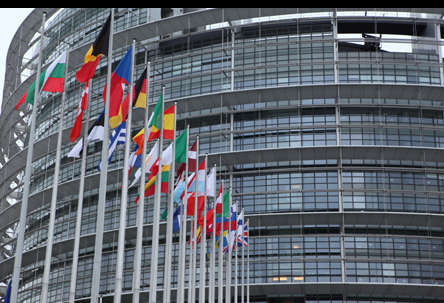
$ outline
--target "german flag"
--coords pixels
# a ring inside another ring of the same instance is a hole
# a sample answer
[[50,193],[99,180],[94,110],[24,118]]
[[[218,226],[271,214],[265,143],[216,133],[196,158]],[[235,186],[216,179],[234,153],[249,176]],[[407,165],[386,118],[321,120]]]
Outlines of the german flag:
[[[146,78],[147,72],[146,67],[144,71],[141,75],[133,88],[133,99],[132,106],[134,107],[145,108],[146,100]],[[129,92],[121,104],[118,115],[110,118],[110,127],[113,129],[118,126],[121,122],[125,122],[127,118],[128,112]]]
[[76,74],[77,80],[82,83],[86,82],[93,77],[95,71],[102,55],[108,56],[109,40],[111,21],[111,12],[95,41],[85,56],[84,63],[80,69]]

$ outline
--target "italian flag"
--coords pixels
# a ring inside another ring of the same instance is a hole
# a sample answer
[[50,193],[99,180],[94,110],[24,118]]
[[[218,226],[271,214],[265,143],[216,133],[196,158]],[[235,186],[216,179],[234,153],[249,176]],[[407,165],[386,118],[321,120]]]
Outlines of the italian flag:
[[[65,50],[45,71],[41,73],[39,81],[39,96],[42,91],[53,92],[63,92],[66,57],[67,54]],[[33,105],[34,103],[34,95],[36,82],[34,82],[25,93],[16,105],[16,110],[22,103],[26,102]]]

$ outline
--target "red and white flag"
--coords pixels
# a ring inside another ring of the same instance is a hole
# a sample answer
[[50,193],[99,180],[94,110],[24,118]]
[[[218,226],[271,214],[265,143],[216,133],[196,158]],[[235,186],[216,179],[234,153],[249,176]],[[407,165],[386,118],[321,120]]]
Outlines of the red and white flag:
[[81,130],[82,126],[83,112],[86,110],[87,106],[87,102],[89,91],[89,81],[87,81],[84,88],[80,102],[78,107],[76,119],[71,132],[70,137],[71,142],[74,142],[80,135]]
[[[195,171],[196,163],[196,158],[197,144],[197,140],[196,140],[189,150],[188,153],[188,172],[193,172]],[[177,176],[181,175],[184,170],[185,172],[186,167],[186,163],[181,163],[177,171]]]

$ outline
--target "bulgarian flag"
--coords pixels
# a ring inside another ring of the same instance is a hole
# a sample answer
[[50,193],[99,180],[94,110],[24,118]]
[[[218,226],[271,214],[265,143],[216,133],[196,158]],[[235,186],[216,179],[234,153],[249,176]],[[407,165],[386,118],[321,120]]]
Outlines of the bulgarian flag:
[[[39,81],[39,96],[42,91],[53,92],[63,92],[66,60],[66,54],[67,56],[66,49],[45,71],[41,73]],[[21,98],[17,104],[15,108],[17,109],[22,103],[26,102],[33,105],[34,103],[34,95],[36,82],[34,82]]]

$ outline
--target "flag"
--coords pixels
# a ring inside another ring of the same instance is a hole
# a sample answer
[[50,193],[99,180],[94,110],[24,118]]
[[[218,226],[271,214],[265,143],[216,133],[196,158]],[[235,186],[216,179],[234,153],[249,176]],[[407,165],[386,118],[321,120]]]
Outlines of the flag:
[[[161,192],[167,194],[168,194],[168,187],[169,171],[170,165],[166,165],[162,167],[161,174]],[[155,192],[155,188],[156,176],[154,175],[145,185],[144,190],[145,191],[144,196],[148,197],[154,194]],[[135,204],[139,199],[139,194],[136,199]]]
[[133,101],[132,105],[133,107],[144,108],[146,107],[146,92],[147,72],[147,68],[145,68],[135,85],[134,88]]
[[237,239],[238,247],[242,247],[243,244],[246,248],[248,245],[248,223],[247,221],[244,225],[243,230],[242,232],[242,227],[238,228],[238,234]]
[[175,144],[176,144],[175,149],[175,163],[182,163],[186,162],[186,155],[187,135],[187,131],[183,131],[176,139]]
[[162,214],[160,220],[166,220],[167,218],[168,212],[168,208],[166,208]]
[[[193,144],[188,153],[188,171],[195,171],[196,161],[197,143],[197,139]],[[179,167],[177,171],[177,176],[181,175],[184,170],[185,172],[186,168],[186,163],[185,163],[181,161],[177,161],[182,163]]]
[[8,284],[8,287],[4,298],[3,303],[10,303],[11,290],[12,280],[11,278]]
[[[149,134],[147,142],[149,142],[154,139],[158,138],[160,136],[161,122],[161,112],[163,100],[163,94],[161,94],[157,103],[153,111],[153,117],[148,126]],[[164,130],[163,135],[163,139],[173,139],[175,135],[173,132],[174,126],[174,110],[175,106],[174,105],[164,110],[163,125]]]
[[[102,112],[88,131],[87,143],[89,144],[90,141],[98,139],[99,140],[103,140],[104,128],[104,111],[102,111]],[[70,157],[79,158],[83,149],[83,137],[82,137],[70,152],[67,157]]]
[[180,229],[180,221],[181,214],[180,216],[181,210],[181,204],[179,204],[175,211],[173,215],[173,233]]
[[[222,241],[223,253],[225,254],[228,250],[228,231],[225,231],[224,229],[222,237]],[[221,241],[220,236],[217,236],[215,240],[216,242],[216,248],[220,247],[219,246]]]
[[[157,160],[158,158],[158,142],[156,142],[149,154],[147,156],[145,162],[145,167],[147,171],[151,171],[153,166]],[[141,175],[141,170],[140,168],[136,171],[135,175],[135,179],[129,187],[130,188],[131,187],[140,179]],[[141,154],[140,157],[142,157]]]
[[163,138],[173,140],[175,136],[174,131],[174,127],[175,119],[174,115],[175,109],[175,104],[164,111]]
[[[214,211],[213,208],[212,208],[208,210],[206,214],[206,235],[210,235],[212,234],[213,220]],[[198,220],[198,224],[201,226],[203,226],[204,222],[204,216],[203,216]]]
[[[142,128],[132,139],[136,144],[139,147],[135,154],[136,155],[140,155],[143,151],[143,144],[145,128]],[[148,122],[149,124],[153,117],[153,114],[151,114],[151,115]]]
[[[108,164],[110,164],[114,152],[116,148],[117,144],[125,144],[126,124],[126,122],[122,122],[116,129],[114,129],[110,137],[109,143],[108,160]],[[101,170],[101,166],[102,160],[99,163],[98,168],[99,172]]]
[[[66,60],[67,51],[65,50],[45,71],[41,73],[39,80],[39,96],[42,91],[53,92],[63,92],[64,83],[64,79]],[[34,104],[35,88],[36,82],[35,80],[16,105],[16,110],[22,103],[26,102],[30,104]]]
[[[187,216],[192,216],[196,213],[194,212],[195,206],[195,192],[191,192],[187,193]],[[200,213],[202,212],[204,208],[204,204],[205,200],[203,199],[206,198],[202,195],[198,195],[197,208],[197,217],[200,217]]]
[[[147,71],[146,67],[144,71],[141,75],[133,88],[133,98],[132,107],[145,108],[146,100],[146,77]],[[120,105],[118,115],[111,117],[110,122],[110,128],[114,128],[122,122],[126,121],[128,113],[128,108],[130,93],[128,93],[123,101]]]
[[87,102],[89,91],[89,81],[87,81],[84,88],[78,107],[76,119],[69,138],[70,138],[71,142],[74,142],[80,135],[82,125],[83,113],[87,108]]
[[222,217],[216,217],[216,234],[219,234],[221,229],[226,230],[230,229],[232,230],[236,230],[237,226],[236,206],[236,204],[234,204],[231,209],[231,216],[230,218]]
[[233,248],[231,249],[234,249],[237,242],[237,246],[240,247],[242,246],[243,225],[243,213],[242,209],[237,218],[237,225],[233,239]]
[[[176,138],[176,143],[175,156],[176,162],[178,158],[182,158],[184,153],[185,149],[183,145],[187,143],[183,141],[185,137],[186,139],[186,132],[183,132],[181,135]],[[173,143],[172,143],[163,151],[162,156],[162,161],[161,165],[163,166],[164,165],[171,164],[173,159],[172,150],[173,152]],[[155,166],[154,165],[152,169],[149,170],[153,173],[151,174],[156,174],[158,169],[158,161],[156,161]],[[157,165],[157,170],[156,168]]]
[[76,74],[77,80],[81,83],[87,82],[88,80],[92,78],[102,55],[108,56],[109,41],[110,29],[112,21],[111,18],[111,12],[95,41],[86,54],[84,59],[84,63],[80,69]]
[[[184,195],[186,183],[184,182],[180,182],[176,187],[174,191],[174,197],[173,201],[176,203],[179,203],[183,197]],[[188,186],[190,183],[190,179],[193,178],[194,178],[194,172],[188,179]]]
[[139,147],[137,146],[139,145],[135,145],[135,146],[132,153],[131,154],[129,160],[129,169],[128,174],[131,172],[132,168],[136,167],[140,168],[141,166],[142,161],[142,157],[141,155],[137,155],[135,154]]
[[[199,194],[200,195],[204,195],[205,189],[205,158],[201,163],[198,168],[197,177],[197,190]],[[195,187],[196,177],[195,179],[194,177],[189,186],[189,191],[195,191]]]
[[163,94],[161,94],[157,103],[150,118],[147,129],[147,138],[148,136],[147,142],[149,142],[154,139],[159,137],[160,136],[161,120],[161,113],[163,101]]
[[222,215],[222,197],[223,199],[222,192],[222,184],[221,182],[220,187],[216,201],[215,205],[216,215]]
[[214,167],[209,173],[207,176],[207,181],[206,185],[207,191],[207,196],[212,197],[214,197],[215,187],[215,174],[216,168]]
[[[131,78],[132,51],[132,46],[130,46],[129,50],[128,50],[111,76],[111,80],[109,112],[109,117],[118,116],[121,103],[124,91],[126,85],[129,85]],[[113,128],[117,127],[122,120],[116,119],[110,121],[110,127]],[[103,95],[104,102],[106,103],[107,83],[104,88]]]
[[224,218],[228,218],[230,217],[230,213],[229,200],[230,191],[228,191],[224,194],[223,198],[222,209],[222,215]]
[[[161,101],[160,99],[153,112],[153,118],[148,126],[149,134],[147,142],[149,142],[154,139],[160,137],[160,115]],[[164,111],[164,124],[163,122],[164,127],[163,138],[166,139],[173,139],[174,137],[173,129],[174,125],[174,105]]]

